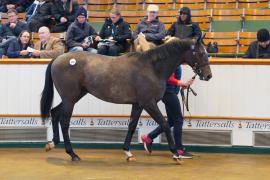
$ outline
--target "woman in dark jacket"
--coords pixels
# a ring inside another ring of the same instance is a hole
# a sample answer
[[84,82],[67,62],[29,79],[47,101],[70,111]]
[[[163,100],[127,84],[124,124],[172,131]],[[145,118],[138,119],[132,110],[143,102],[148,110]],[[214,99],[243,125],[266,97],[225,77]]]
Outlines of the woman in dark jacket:
[[31,33],[29,31],[25,30],[23,30],[20,34],[18,38],[17,39],[10,42],[7,50],[7,54],[6,55],[10,58],[27,58],[31,57],[31,53],[29,49],[33,47],[33,45],[31,41]]
[[105,39],[109,40],[105,42],[100,42],[98,45],[98,53],[100,54],[112,56],[118,56],[120,52],[124,52],[124,51],[126,47],[126,41],[127,39],[131,39],[131,32],[129,24],[124,21],[121,17],[120,11],[116,10],[112,10],[110,13],[110,18],[106,19],[104,24],[99,34],[100,35],[95,38],[96,41],[101,41],[101,39]]

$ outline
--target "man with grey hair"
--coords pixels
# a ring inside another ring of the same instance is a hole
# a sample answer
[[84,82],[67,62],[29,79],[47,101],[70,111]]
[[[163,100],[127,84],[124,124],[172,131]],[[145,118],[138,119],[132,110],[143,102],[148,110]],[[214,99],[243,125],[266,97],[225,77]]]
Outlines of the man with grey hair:
[[51,36],[49,28],[45,26],[41,27],[40,27],[38,31],[39,36],[39,40],[38,44],[35,45],[35,48],[32,53],[32,56],[42,58],[51,58],[53,59],[64,53],[64,46],[61,40],[61,39]]
[[165,28],[163,23],[159,21],[158,16],[159,7],[156,5],[150,4],[147,8],[147,17],[146,17],[139,23],[138,24],[136,30],[135,30],[133,35],[134,43],[136,51],[144,51],[150,49],[150,48],[161,44],[163,39],[165,38]]

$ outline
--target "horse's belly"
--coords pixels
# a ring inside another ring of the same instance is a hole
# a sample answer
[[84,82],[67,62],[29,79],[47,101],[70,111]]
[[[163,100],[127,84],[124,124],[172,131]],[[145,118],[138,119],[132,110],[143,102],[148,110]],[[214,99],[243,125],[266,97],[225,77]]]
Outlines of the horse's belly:
[[132,88],[128,87],[118,86],[119,85],[116,85],[112,86],[108,86],[110,87],[103,86],[99,87],[95,86],[91,86],[87,87],[88,92],[94,96],[104,101],[120,104],[131,104],[136,102],[136,96],[135,92]]

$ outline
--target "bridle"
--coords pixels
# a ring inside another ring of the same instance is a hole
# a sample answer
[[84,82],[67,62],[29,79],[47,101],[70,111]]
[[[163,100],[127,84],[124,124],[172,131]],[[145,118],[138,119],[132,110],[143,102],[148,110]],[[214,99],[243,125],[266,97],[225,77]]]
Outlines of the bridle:
[[[181,92],[180,90],[182,101],[182,106],[183,112],[182,110],[183,118],[184,120],[184,111],[186,106],[186,109],[189,114],[189,125],[191,121],[190,117],[191,119],[191,114],[189,110],[189,92],[193,92],[191,93],[195,96],[197,96],[197,93],[189,86],[188,86],[186,94],[186,99],[185,97],[185,93],[183,88],[181,88]],[[201,68],[202,68],[209,65],[209,63],[208,61],[200,64],[196,62],[192,63],[193,65],[191,66],[193,70],[194,74],[192,78],[194,81],[196,77],[196,76],[201,74],[202,72]],[[194,50],[196,48],[193,48],[193,55],[197,57],[195,58],[199,58],[196,55],[196,52]]]

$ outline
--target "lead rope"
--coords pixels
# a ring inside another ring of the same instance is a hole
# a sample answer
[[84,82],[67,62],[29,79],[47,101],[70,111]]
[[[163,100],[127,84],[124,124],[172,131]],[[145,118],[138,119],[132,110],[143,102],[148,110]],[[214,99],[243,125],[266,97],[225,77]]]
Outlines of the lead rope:
[[[191,121],[191,114],[189,110],[189,92],[191,91],[194,96],[197,96],[197,93],[189,86],[188,86],[186,95],[186,99],[185,96],[184,89],[181,88],[181,92],[180,90],[182,101],[182,108],[183,120],[185,117],[184,115],[185,109],[186,106],[186,109],[189,115],[188,119],[189,125]],[[194,81],[197,75],[196,73],[192,78]]]

